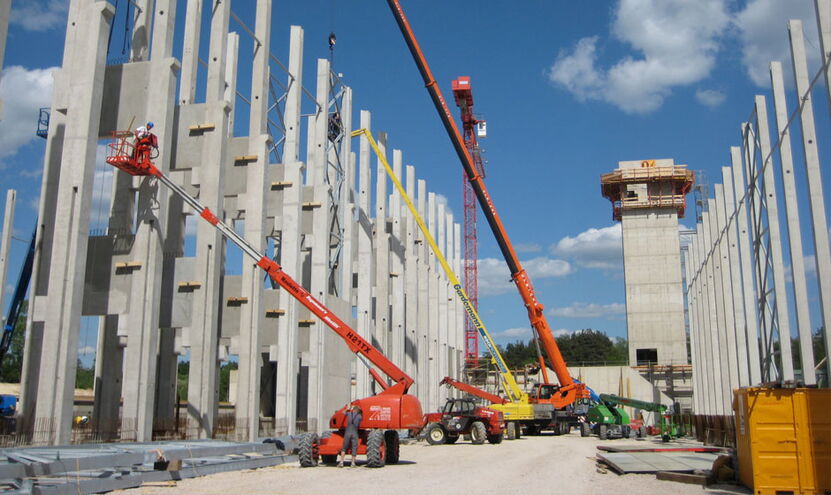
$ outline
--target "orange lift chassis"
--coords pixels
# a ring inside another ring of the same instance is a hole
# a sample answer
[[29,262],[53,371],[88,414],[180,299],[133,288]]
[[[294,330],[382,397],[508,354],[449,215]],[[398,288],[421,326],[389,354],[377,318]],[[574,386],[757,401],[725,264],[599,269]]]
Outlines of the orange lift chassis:
[[[363,411],[363,419],[360,426],[358,454],[366,455],[369,467],[382,467],[385,463],[396,464],[399,459],[399,438],[396,429],[419,430],[423,427],[423,415],[419,399],[407,393],[414,380],[394,364],[291,277],[283,271],[280,265],[255,249],[252,245],[214,214],[156,168],[149,155],[149,150],[131,143],[132,132],[114,132],[114,140],[109,146],[106,162],[133,176],[151,176],[163,183],[245,253],[255,260],[271,279],[296,299],[342,338],[351,351],[355,353],[368,368],[370,373],[383,391],[375,395],[355,401]],[[330,436],[320,438],[314,433],[306,433],[301,437],[299,457],[302,466],[306,467],[316,465],[321,457],[325,463],[334,463],[342,445],[345,423],[345,407],[333,413],[329,423],[334,430]],[[382,377],[378,369],[389,378],[389,382]]]
[[403,35],[437,111],[465,171],[484,214],[500,248],[528,312],[531,325],[538,336],[558,378],[560,387],[551,402],[559,409],[574,403],[576,399],[586,395],[585,386],[572,380],[544,314],[544,307],[537,299],[532,283],[526,272],[522,267],[499,217],[482,179],[476,168],[442,94],[398,0],[386,0]]

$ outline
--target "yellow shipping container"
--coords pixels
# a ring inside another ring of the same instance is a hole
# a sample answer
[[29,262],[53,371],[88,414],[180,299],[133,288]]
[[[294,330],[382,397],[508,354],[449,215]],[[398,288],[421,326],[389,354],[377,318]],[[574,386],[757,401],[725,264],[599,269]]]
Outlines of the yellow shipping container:
[[740,481],[759,495],[773,495],[786,493],[831,495],[831,389],[799,389],[747,388],[734,391],[734,407],[736,422],[737,447]]

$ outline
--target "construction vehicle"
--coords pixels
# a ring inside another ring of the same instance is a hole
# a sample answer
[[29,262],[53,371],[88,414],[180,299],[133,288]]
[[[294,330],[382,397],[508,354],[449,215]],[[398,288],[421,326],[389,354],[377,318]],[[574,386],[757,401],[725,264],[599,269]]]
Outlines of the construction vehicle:
[[440,412],[426,414],[425,419],[427,424],[424,429],[427,442],[433,445],[446,444],[453,444],[463,435],[470,436],[471,442],[476,445],[483,444],[486,440],[492,444],[498,444],[502,442],[505,423],[502,413],[490,408],[477,406],[472,399],[457,399],[449,398]]
[[[600,403],[605,404],[610,411],[615,411],[623,417],[629,417],[621,408],[614,406],[627,406],[646,411],[655,413],[655,419],[658,424],[658,430],[661,437],[664,442],[668,442],[671,438],[681,436],[681,429],[676,426],[670,414],[668,414],[668,407],[659,403],[649,402],[607,394],[600,394]],[[629,426],[634,428],[638,437],[645,437],[647,434],[647,429],[642,420],[636,419]],[[591,409],[589,413],[591,416]]]
[[360,129],[352,132],[353,137],[364,136],[404,201],[423,235],[438,260],[471,322],[475,327],[490,352],[492,362],[497,366],[502,383],[502,387],[506,394],[506,399],[447,377],[442,380],[441,384],[451,386],[492,403],[491,408],[500,411],[504,416],[507,426],[507,439],[512,440],[518,438],[521,434],[523,426],[530,434],[536,434],[545,429],[553,429],[556,434],[568,433],[571,424],[578,424],[579,420],[571,411],[557,409],[549,402],[551,397],[556,394],[558,386],[549,384],[536,384],[530,396],[520,388],[467,294],[425,224],[423,219],[384,155],[378,147],[370,131],[366,129]]
[[[538,300],[530,279],[519,260],[485,186],[483,179],[476,167],[470,152],[467,148],[435,79],[398,0],[386,0],[389,6],[421,75],[430,96],[458,156],[486,219],[494,235],[510,271],[512,280],[515,284],[526,307],[532,329],[537,340],[542,343],[543,348],[559,381],[559,386],[546,383],[537,389],[536,398],[537,402],[552,406],[552,423],[557,425],[555,432],[564,433],[578,420],[567,408],[579,398],[588,397],[584,385],[575,381],[570,374],[544,314],[544,307]],[[506,418],[511,419],[507,413]]]
[[11,346],[15,330],[23,308],[23,304],[31,277],[35,252],[36,232],[33,232],[25,260],[21,269],[15,289],[11,299],[6,318],[4,323],[2,337],[0,337],[0,365],[2,363]]
[[[149,151],[133,143],[131,131],[118,131],[113,133],[113,140],[108,147],[106,162],[131,175],[154,177],[169,188],[246,254],[255,260],[273,282],[280,286],[343,339],[348,347],[367,367],[371,375],[382,391],[373,396],[354,401],[364,412],[359,431],[359,445],[357,454],[367,456],[369,467],[383,467],[385,463],[396,464],[399,459],[399,438],[397,430],[419,431],[423,426],[422,408],[418,399],[407,393],[414,381],[358,333],[327,308],[308,291],[285,272],[278,263],[263,254],[192,196],[162,173],[152,162]],[[317,466],[320,457],[326,462],[334,461],[342,446],[346,423],[345,406],[334,413],[329,422],[334,431],[327,436],[320,437],[315,433],[305,433],[300,440],[299,456],[301,467]],[[387,376],[391,383],[382,377],[379,370]]]

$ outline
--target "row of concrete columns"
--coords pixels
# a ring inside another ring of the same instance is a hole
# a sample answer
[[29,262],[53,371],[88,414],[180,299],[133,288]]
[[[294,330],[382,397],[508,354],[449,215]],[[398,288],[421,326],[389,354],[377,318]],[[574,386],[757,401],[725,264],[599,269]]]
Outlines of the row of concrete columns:
[[[252,39],[244,41],[229,30],[233,2],[220,2],[204,13],[201,0],[187,0],[181,62],[173,57],[177,0],[141,0],[136,19],[130,64],[106,66],[106,46],[113,9],[109,3],[71,0],[63,65],[56,77],[39,212],[38,245],[26,337],[20,424],[38,443],[64,444],[72,440],[73,394],[81,316],[100,316],[93,426],[102,437],[146,441],[158,430],[177,428],[177,362],[183,356],[190,360],[185,428],[188,437],[212,437],[218,430],[218,364],[236,355],[239,365],[234,396],[236,437],[251,441],[262,435],[324,430],[333,411],[348,401],[376,392],[365,366],[351,355],[339,337],[283,291],[267,286],[254,260],[243,258],[240,271],[229,266],[225,239],[155,180],[115,173],[107,235],[89,236],[95,151],[99,138],[135,122],[154,121],[160,144],[156,167],[239,231],[257,249],[276,259],[290,275],[418,381],[414,389],[425,410],[435,410],[448,393],[437,384],[445,374],[457,376],[462,365],[463,311],[416,224],[363,137],[357,154],[351,151],[352,93],[333,73],[327,60],[317,61],[314,93],[303,90],[303,29],[291,28],[287,71],[278,73],[270,53],[272,0],[258,0]],[[461,265],[460,226],[397,150],[392,150],[392,163],[457,273]],[[254,49],[250,91],[243,100],[251,106],[247,136],[237,136],[232,122],[246,90],[237,86],[237,51],[250,42]],[[211,16],[206,75],[200,79],[200,31],[204,14]],[[272,82],[278,77],[287,81],[281,114],[276,120]],[[336,100],[341,124],[332,135],[332,102]],[[198,221],[188,255],[186,225]],[[359,127],[371,128],[370,112],[361,111]],[[385,155],[391,139],[379,132],[378,140]],[[279,144],[282,163],[270,161]],[[311,105],[315,111],[305,120],[301,110]],[[273,121],[282,122],[280,135],[274,134]],[[299,146],[305,129],[305,158]],[[204,82],[204,101],[196,100]]]
[[[831,362],[816,363],[813,350],[814,329],[823,326],[827,353],[831,356],[831,254],[817,147],[810,86],[801,21],[791,20],[788,25],[799,109],[787,109],[782,65],[772,61],[770,68],[777,139],[771,142],[767,98],[761,94],[755,97],[752,121],[741,125],[742,145],[730,149],[731,165],[721,169],[721,183],[714,186],[714,198],[709,198],[685,253],[688,313],[692,357],[694,368],[694,409],[700,415],[730,415],[732,408],[732,390],[766,382],[798,381],[808,385],[817,385],[817,370],[831,371]],[[821,322],[811,320],[799,207],[800,196],[808,194],[805,201],[811,218],[809,234],[813,241],[819,306]],[[831,45],[831,1],[815,0],[823,49]],[[791,146],[791,132],[798,123],[801,133],[803,167],[795,167]],[[791,336],[798,337],[801,369],[797,374],[792,358]],[[804,173],[808,191],[798,191],[795,176]],[[823,70],[828,81],[828,59],[825,55]],[[791,263],[785,262],[787,251]]]

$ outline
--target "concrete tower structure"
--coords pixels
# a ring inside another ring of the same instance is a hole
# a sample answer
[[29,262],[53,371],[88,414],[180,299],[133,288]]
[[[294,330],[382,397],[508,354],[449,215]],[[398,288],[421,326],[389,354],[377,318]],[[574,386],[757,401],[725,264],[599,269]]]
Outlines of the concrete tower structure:
[[686,203],[685,196],[693,184],[693,173],[687,170],[685,165],[675,165],[673,159],[622,161],[614,172],[602,175],[602,194],[612,201],[614,218],[622,222],[622,230],[630,365],[654,364],[669,365],[687,364],[687,356],[678,228],[678,218],[683,217]]

